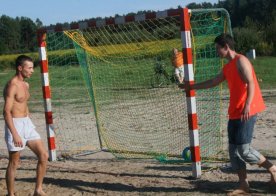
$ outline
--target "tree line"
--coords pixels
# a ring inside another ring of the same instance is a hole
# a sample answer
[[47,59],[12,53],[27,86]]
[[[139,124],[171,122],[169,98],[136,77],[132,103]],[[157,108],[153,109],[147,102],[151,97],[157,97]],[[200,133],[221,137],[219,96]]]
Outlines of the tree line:
[[191,9],[214,8],[225,8],[229,13],[231,20],[231,24],[233,32],[234,37],[236,42],[236,50],[244,53],[251,49],[256,49],[258,55],[276,55],[276,0],[223,0],[225,1],[219,1],[217,4],[205,3],[198,4],[192,3],[186,6]]
[[23,53],[28,52],[32,52],[37,50],[37,44],[36,33],[37,29],[42,27],[42,22],[38,19],[35,20],[37,21],[33,21],[29,18],[25,17],[20,17],[12,18],[8,16],[4,15],[3,14],[0,18],[0,54]]
[[[257,55],[276,55],[276,0],[221,0],[214,4],[206,2],[200,3],[191,3],[187,5],[188,8],[193,9],[224,8],[229,12],[231,20],[234,37],[237,43],[236,48],[240,52],[244,53],[250,49],[255,48],[257,52]],[[0,18],[0,55],[7,54],[33,52],[37,51],[37,44],[36,31],[43,26],[42,22],[38,19],[34,21],[26,17],[20,17],[12,18],[3,14]],[[146,13],[151,11],[145,10],[134,13],[130,13],[127,15]],[[99,17],[91,19],[104,19]],[[63,25],[69,25],[69,23],[64,23]],[[115,15],[116,17],[120,15]]]

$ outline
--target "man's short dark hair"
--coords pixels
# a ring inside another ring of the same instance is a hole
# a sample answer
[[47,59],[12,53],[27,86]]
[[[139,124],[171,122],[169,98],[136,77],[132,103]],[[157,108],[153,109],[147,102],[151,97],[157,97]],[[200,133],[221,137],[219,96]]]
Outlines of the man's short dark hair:
[[34,60],[30,57],[25,55],[21,55],[17,57],[15,65],[16,65],[16,69],[19,68],[17,67],[21,65],[26,61],[34,62],[32,61]]
[[215,38],[214,42],[222,47],[225,47],[227,43],[227,45],[228,45],[230,49],[234,50],[235,42],[233,38],[230,34],[224,33],[220,35]]

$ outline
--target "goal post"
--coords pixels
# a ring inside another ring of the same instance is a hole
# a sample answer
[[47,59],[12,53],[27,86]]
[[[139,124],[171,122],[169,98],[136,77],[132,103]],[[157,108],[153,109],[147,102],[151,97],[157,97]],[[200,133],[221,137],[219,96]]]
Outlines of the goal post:
[[42,88],[44,104],[45,116],[46,127],[47,135],[49,158],[50,161],[55,161],[56,159],[55,135],[54,130],[53,123],[52,110],[50,85],[49,81],[48,68],[48,63],[46,49],[46,32],[42,32],[38,34],[39,55],[40,62],[41,74]]
[[[193,176],[197,178],[201,176],[201,163],[200,152],[199,139],[198,126],[196,109],[196,105],[195,90],[186,91],[186,99],[188,115],[188,119],[190,143],[190,147],[192,162],[192,168]],[[192,84],[194,83],[193,59],[192,51],[191,28],[189,10],[185,8],[181,10],[180,21],[181,19],[181,33],[183,60],[184,64],[185,82]]]
[[[182,51],[184,58],[185,79],[187,82],[202,81],[216,75],[221,70],[221,61],[216,55],[213,41],[216,36],[224,32],[231,32],[229,16],[226,10],[222,9],[202,10],[189,10],[185,8],[135,15],[128,15],[124,17],[108,18],[99,21],[93,20],[85,21],[67,26],[54,26],[38,31],[38,37],[45,36],[45,55],[47,49],[47,57],[41,55],[41,62],[46,59],[49,66],[49,79],[47,84],[51,83],[51,105],[55,126],[55,130],[49,130],[55,133],[57,154],[70,155],[78,153],[85,153],[106,148],[118,158],[153,158],[169,160],[183,160],[182,153],[184,149],[190,148],[193,167],[193,177],[199,177],[201,173],[201,159],[206,160],[217,155],[222,150],[221,133],[221,87],[197,91],[197,101],[195,101],[195,91],[186,92],[186,96],[168,76],[173,76],[175,70],[171,64],[171,52],[174,47]],[[167,81],[156,87],[151,84],[152,78],[161,76],[163,72],[155,73],[156,63],[164,65]],[[184,161],[191,162],[186,156]],[[46,112],[50,112],[46,106]]]

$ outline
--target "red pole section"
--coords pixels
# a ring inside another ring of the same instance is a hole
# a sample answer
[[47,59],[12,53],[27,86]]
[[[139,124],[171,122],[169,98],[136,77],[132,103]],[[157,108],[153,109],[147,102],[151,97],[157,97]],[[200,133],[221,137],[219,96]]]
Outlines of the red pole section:
[[[193,177],[198,178],[201,176],[201,160],[200,156],[199,135],[197,117],[196,108],[196,104],[195,91],[191,90],[186,92],[186,98],[188,114],[189,133],[190,141],[190,148],[192,160],[192,173]],[[183,8],[180,15],[181,21],[181,32],[182,48],[184,67],[185,83],[193,84],[194,82],[193,59],[192,52],[191,29],[189,10],[187,8]]]
[[48,63],[46,49],[46,31],[39,31],[37,34],[39,50],[40,65],[41,71],[41,75],[42,87],[44,102],[45,117],[46,123],[47,137],[48,141],[49,159],[51,161],[55,161],[56,159],[55,135],[53,123],[52,109],[51,102],[51,93],[49,80],[48,69]]

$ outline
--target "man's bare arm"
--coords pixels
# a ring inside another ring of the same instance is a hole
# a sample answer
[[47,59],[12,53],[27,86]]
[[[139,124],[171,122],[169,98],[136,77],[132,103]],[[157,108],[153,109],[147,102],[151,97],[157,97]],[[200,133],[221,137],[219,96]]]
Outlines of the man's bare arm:
[[5,121],[13,137],[13,139],[16,147],[17,146],[22,146],[22,141],[18,134],[13,122],[13,118],[12,113],[13,106],[15,99],[16,92],[17,90],[17,86],[12,84],[11,84],[7,87],[5,97],[4,113],[3,113]]
[[223,73],[222,72],[218,74],[215,78],[199,83],[191,85],[187,84],[186,82],[183,84],[179,84],[179,87],[186,90],[199,89],[204,89],[211,88],[218,85],[225,80]]
[[[30,113],[28,105],[27,106],[27,116],[31,117],[30,116]],[[28,89],[29,92],[29,83],[25,82]]]
[[252,101],[254,96],[255,86],[252,72],[252,68],[251,64],[247,58],[243,56],[241,56],[238,61],[238,69],[240,73],[242,80],[247,83],[247,97],[244,109],[242,116],[242,120],[247,120],[249,119],[250,105]]

